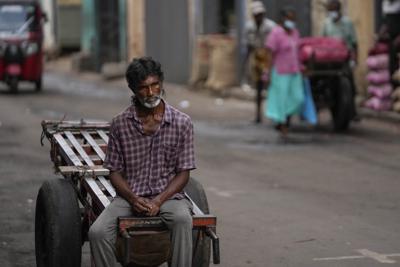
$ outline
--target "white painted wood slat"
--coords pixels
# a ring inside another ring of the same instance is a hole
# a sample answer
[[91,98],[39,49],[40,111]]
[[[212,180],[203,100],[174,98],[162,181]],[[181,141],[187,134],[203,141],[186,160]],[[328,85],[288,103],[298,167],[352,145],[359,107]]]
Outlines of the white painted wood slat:
[[106,144],[108,144],[109,138],[107,134],[102,130],[98,130],[97,132],[101,138],[105,141]]
[[94,164],[93,162],[88,155],[84,150],[75,137],[70,131],[65,131],[65,133],[67,137],[77,151],[86,163],[86,164],[90,166],[94,166]]
[[107,197],[102,191],[94,179],[90,177],[87,177],[83,179],[88,185],[99,200],[104,207],[103,208],[107,207],[110,203],[110,202]]
[[82,166],[83,164],[65,140],[60,133],[57,133],[53,135],[56,140],[65,154],[71,161],[75,166]]
[[88,142],[92,147],[94,150],[103,161],[104,161],[105,157],[105,153],[103,151],[99,146],[97,143],[90,134],[86,131],[81,131],[81,132],[83,136]]
[[115,198],[116,196],[116,192],[115,190],[108,180],[103,176],[98,176],[98,179],[100,183],[104,186],[109,193],[110,193],[111,197]]

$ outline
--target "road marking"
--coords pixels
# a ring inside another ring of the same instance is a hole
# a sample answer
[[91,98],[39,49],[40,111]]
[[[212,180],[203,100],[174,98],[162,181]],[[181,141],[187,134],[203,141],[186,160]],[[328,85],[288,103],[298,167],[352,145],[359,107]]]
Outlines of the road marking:
[[[359,249],[358,252],[363,255],[369,258],[374,259],[379,262],[382,263],[396,263],[396,261],[394,260],[388,259],[388,256],[390,256],[390,254],[389,255],[381,254],[365,249]],[[391,256],[392,258],[393,256],[393,255]],[[400,257],[400,254],[399,255]]]
[[375,260],[380,263],[392,264],[397,262],[393,259],[389,259],[389,257],[400,257],[400,253],[386,254],[382,254],[368,250],[369,249],[357,249],[359,250],[355,250],[361,254],[362,255],[347,256],[337,257],[317,258],[312,259],[315,261],[332,261],[337,260],[335,261],[342,260],[347,260],[358,259],[369,258]]
[[315,258],[312,260],[317,261],[328,261],[339,260],[343,260],[356,259],[367,258],[364,256],[344,256],[340,257],[335,257],[319,258]]

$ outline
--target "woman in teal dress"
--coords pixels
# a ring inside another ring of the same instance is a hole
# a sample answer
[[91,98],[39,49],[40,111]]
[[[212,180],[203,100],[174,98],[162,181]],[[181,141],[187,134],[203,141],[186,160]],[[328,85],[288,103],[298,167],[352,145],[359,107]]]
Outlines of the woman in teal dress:
[[285,137],[288,131],[290,116],[300,113],[304,100],[304,94],[303,81],[298,53],[299,35],[295,22],[295,13],[293,9],[289,8],[284,8],[280,13],[279,25],[275,27],[266,39],[266,48],[271,53],[273,60],[270,68],[269,79],[268,96],[265,109],[265,115],[272,120],[276,124],[275,128]]

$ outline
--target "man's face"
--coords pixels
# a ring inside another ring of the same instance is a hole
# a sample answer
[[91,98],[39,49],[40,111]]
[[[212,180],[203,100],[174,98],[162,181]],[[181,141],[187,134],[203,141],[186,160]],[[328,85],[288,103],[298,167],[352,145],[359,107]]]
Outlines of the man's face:
[[296,14],[293,12],[288,12],[286,18],[286,19],[290,20],[294,22],[296,21]]
[[149,108],[153,108],[157,107],[160,103],[161,99],[162,83],[159,78],[159,77],[155,75],[150,75],[152,76],[149,76],[137,86],[134,90],[135,94],[139,101],[144,107]]
[[340,8],[338,4],[334,3],[330,3],[327,7],[327,11],[329,12],[333,11],[340,12]]
[[341,16],[340,5],[336,3],[330,3],[327,7],[328,17],[329,17],[335,22],[339,21],[339,20]]
[[264,13],[260,13],[253,15],[255,21],[257,25],[261,25],[262,22],[264,18]]

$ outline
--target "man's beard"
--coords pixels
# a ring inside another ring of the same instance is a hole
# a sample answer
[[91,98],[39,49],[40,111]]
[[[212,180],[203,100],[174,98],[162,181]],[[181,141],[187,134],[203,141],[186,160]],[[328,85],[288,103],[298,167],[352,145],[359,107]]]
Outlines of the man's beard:
[[158,106],[160,103],[162,99],[162,95],[161,94],[156,96],[151,97],[147,97],[143,98],[137,97],[138,101],[145,107],[149,109],[152,109]]

